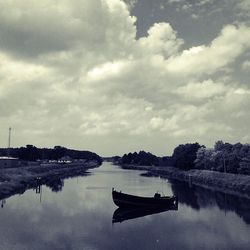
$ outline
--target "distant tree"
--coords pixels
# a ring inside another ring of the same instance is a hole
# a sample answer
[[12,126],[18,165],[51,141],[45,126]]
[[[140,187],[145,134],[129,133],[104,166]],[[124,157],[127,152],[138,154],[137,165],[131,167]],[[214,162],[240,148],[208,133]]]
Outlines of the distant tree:
[[114,162],[119,162],[121,158],[120,156],[113,156],[112,158]]
[[160,158],[159,159],[159,165],[162,166],[173,166],[173,161],[171,156],[165,156]]
[[222,151],[224,148],[224,143],[221,139],[220,141],[217,141],[214,146],[214,150],[217,151]]
[[240,163],[239,170],[238,168],[238,173],[243,174],[245,174],[250,175],[250,157],[245,157],[247,158],[243,158]]
[[130,154],[125,154],[122,158],[122,160],[121,158],[122,163],[127,164],[132,164],[132,162],[133,158],[132,153],[128,153]]
[[59,146],[55,146],[54,149],[53,154],[53,158],[57,160],[63,157],[64,156],[66,156],[67,149],[64,147]]
[[196,167],[194,161],[196,160],[196,156],[197,152],[202,146],[198,143],[187,143],[189,144],[184,144],[177,146],[174,150],[172,157],[173,161],[173,165],[178,168],[185,170],[188,170]]
[[12,157],[13,155],[23,160],[32,161],[34,161],[39,158],[39,149],[32,145],[26,145],[26,147],[21,147],[19,150],[13,149],[11,153]]
[[214,150],[213,149],[203,148],[205,147],[201,147],[197,150],[196,157],[194,164],[195,162],[195,167],[199,169],[212,169],[214,166],[214,162],[212,160],[212,156],[214,152]]
[[128,164],[141,165],[150,166],[159,165],[159,161],[158,157],[148,152],[142,151],[138,152],[140,153],[134,152],[135,153],[124,154],[121,159],[121,163],[124,164]]
[[202,169],[208,169],[222,172],[235,173],[239,173],[248,174],[248,159],[250,159],[250,145],[246,144],[236,143],[237,144],[224,143],[223,141],[219,141],[215,143],[215,144],[213,149],[204,149],[200,148],[197,152],[197,157],[195,161],[196,167]]
[[[11,148],[10,151],[10,156],[19,158],[19,159],[27,161],[35,161],[39,159],[42,160],[57,160],[63,157],[69,157],[73,159],[77,159],[94,160],[98,162],[100,165],[102,162],[102,158],[98,155],[92,152],[88,151],[84,151],[68,149],[64,147],[59,146],[55,146],[53,149],[49,148],[38,148],[32,145],[26,145],[26,147],[15,148]],[[5,156],[7,151],[7,149],[2,149],[1,147],[0,152],[0,157],[1,155]]]

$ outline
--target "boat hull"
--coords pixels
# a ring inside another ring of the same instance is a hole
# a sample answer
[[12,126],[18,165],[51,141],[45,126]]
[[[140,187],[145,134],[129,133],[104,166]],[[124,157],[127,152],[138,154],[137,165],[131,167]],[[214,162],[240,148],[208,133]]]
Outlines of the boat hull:
[[113,200],[116,206],[121,207],[162,207],[166,206],[168,207],[172,205],[173,206],[175,206],[177,203],[177,197],[174,196],[170,197],[156,197],[158,198],[152,197],[143,197],[131,195],[120,192],[113,190],[112,193]]

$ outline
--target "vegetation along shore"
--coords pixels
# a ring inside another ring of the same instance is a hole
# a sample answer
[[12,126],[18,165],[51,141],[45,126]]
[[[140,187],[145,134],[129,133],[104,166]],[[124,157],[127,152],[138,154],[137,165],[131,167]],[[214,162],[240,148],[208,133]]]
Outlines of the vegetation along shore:
[[114,162],[127,169],[133,169],[146,170],[148,176],[159,176],[165,178],[169,178],[181,181],[187,182],[191,185],[199,185],[211,189],[241,196],[246,196],[250,198],[250,145],[238,143],[236,144],[225,143],[221,141],[215,143],[214,148],[208,148],[198,143],[192,143],[180,145],[174,149],[172,156],[158,157],[150,153],[142,151],[138,153],[129,153],[120,158],[115,157]]
[[[32,188],[36,188],[41,185],[47,185],[54,191],[59,191],[63,185],[63,179],[71,177],[82,176],[88,174],[87,169],[98,167],[102,161],[101,157],[94,153],[87,151],[83,151],[71,150],[58,146],[53,149],[40,149],[28,144],[26,147],[12,149],[7,153],[12,156],[0,157],[0,199],[4,199],[18,193],[22,193],[26,190]],[[5,154],[7,149],[0,149],[0,153]],[[40,156],[46,156],[46,159],[41,160]],[[20,158],[14,158],[14,156],[18,156]]]
[[124,168],[146,170],[148,176],[159,176],[177,180],[187,182],[191,185],[198,185],[215,190],[237,195],[250,197],[250,145],[238,143],[234,144],[226,143],[222,141],[217,141],[213,148],[208,148],[198,143],[193,143],[183,144],[176,147],[171,156],[158,157],[152,154],[143,151],[125,154],[121,157],[117,156],[110,158],[102,158],[93,152],[68,149],[60,146],[56,146],[52,149],[44,148],[37,148],[31,144],[25,147],[17,148],[0,149],[0,199],[8,197],[16,193],[22,193],[28,188],[32,188],[41,184],[45,184],[55,189],[60,188],[60,179],[87,174],[87,169],[99,166],[103,160],[111,160],[115,163],[120,165]]

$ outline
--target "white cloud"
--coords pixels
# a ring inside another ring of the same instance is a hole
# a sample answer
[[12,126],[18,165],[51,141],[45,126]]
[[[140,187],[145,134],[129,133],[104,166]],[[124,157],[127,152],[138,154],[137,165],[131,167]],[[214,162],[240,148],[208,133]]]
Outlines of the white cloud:
[[139,39],[139,45],[141,48],[143,54],[147,54],[151,52],[153,54],[161,54],[167,57],[172,56],[170,55],[176,54],[183,43],[183,40],[178,38],[176,33],[168,23],[156,23],[155,25],[148,30],[148,35],[147,37],[143,37]]
[[[198,14],[193,12],[204,13],[204,9],[209,7],[210,8],[217,8],[217,6],[218,5],[214,4],[215,0],[195,0],[197,1],[188,0],[184,1],[180,0],[166,0],[167,4],[172,5],[174,5],[178,11],[184,11],[182,12],[192,13],[195,15],[197,15]],[[208,10],[207,8],[206,10]],[[225,0],[226,1],[228,0]]]
[[177,55],[177,56],[168,61],[167,69],[172,72],[180,73],[185,74],[197,74],[195,75],[204,74],[212,74],[228,66],[240,55],[250,47],[250,28],[246,26],[242,25],[237,26],[229,25],[223,28],[219,36],[213,40],[209,46],[204,46],[204,45],[191,48],[183,51],[181,55]]
[[227,87],[223,84],[219,83],[215,83],[210,79],[202,82],[191,82],[184,86],[182,86],[176,89],[176,93],[180,94],[181,95],[185,98],[192,100],[197,99],[211,98],[216,96],[226,94],[224,93],[228,91],[228,87]]
[[113,62],[111,63],[109,62],[102,65],[95,67],[88,72],[87,73],[87,77],[94,80],[103,80],[109,77],[112,77],[119,74],[121,71],[123,67],[123,63],[121,62]]
[[20,56],[31,57],[52,53],[76,50],[80,53],[92,51],[103,56],[112,56],[117,53],[120,57],[128,45],[131,46],[131,43],[135,36],[135,28],[133,25],[135,18],[130,16],[125,4],[122,1],[110,0],[103,1],[99,0],[83,0],[80,2],[76,0],[71,1],[67,0],[61,1],[59,5],[57,0],[47,0],[39,2],[33,0],[15,1],[8,2],[0,0],[0,36],[5,38],[1,40],[1,48],[11,53],[19,54]]
[[237,2],[236,6],[242,11],[243,11],[244,15],[248,15],[249,17],[250,5],[250,1],[248,0],[239,0],[241,1]]
[[[178,37],[177,33],[169,23],[156,23],[149,28],[147,36],[136,40],[135,18],[131,16],[127,6],[121,0],[88,0],[76,1],[62,0],[59,5],[57,0],[39,2],[30,0],[16,1],[0,1],[0,36],[5,38],[0,43],[0,116],[1,122],[0,139],[4,142],[8,126],[14,127],[14,145],[22,145],[30,143],[43,146],[52,146],[56,144],[94,150],[100,153],[108,154],[126,152],[128,148],[139,149],[145,147],[149,150],[162,153],[167,143],[170,149],[178,143],[199,140],[203,143],[213,143],[218,137],[233,140],[244,139],[249,127],[249,87],[234,83],[225,70],[225,78],[219,78],[218,73],[232,66],[233,62],[249,48],[250,28],[245,25],[227,25],[211,43],[182,50],[184,40]],[[247,68],[247,62],[245,62],[243,68]],[[111,145],[103,147],[105,143]]]
[[247,71],[249,72],[250,70],[250,61],[246,60],[248,61],[243,62],[242,65],[242,70]]
[[128,5],[129,9],[133,9],[137,3],[139,1],[137,0],[124,0],[124,2]]
[[164,119],[163,119],[160,117],[153,117],[152,119],[151,117],[150,123],[150,127],[151,125],[152,129],[158,129],[164,125]]
[[195,14],[193,14],[191,15],[192,19],[198,19],[199,17],[199,15]]

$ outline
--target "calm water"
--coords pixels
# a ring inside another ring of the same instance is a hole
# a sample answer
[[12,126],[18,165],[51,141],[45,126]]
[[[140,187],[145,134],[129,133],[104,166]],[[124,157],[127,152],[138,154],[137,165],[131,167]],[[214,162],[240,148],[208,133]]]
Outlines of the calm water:
[[[194,187],[189,187],[177,182],[171,183],[165,180],[140,176],[141,172],[124,170],[105,162],[100,168],[91,170],[92,175],[65,180],[63,184],[60,180],[53,188],[54,193],[50,187],[43,186],[40,194],[36,194],[35,190],[28,190],[22,195],[16,195],[2,202],[4,207],[0,209],[0,249],[37,250],[44,249],[91,250],[100,249],[104,250],[135,249],[200,249],[250,249],[250,201],[243,199]],[[111,192],[112,186],[125,192],[151,196],[156,191],[163,191],[165,195],[178,194],[179,198],[178,212],[173,210],[124,221],[125,222],[112,224],[112,217],[116,208],[112,201]]]

